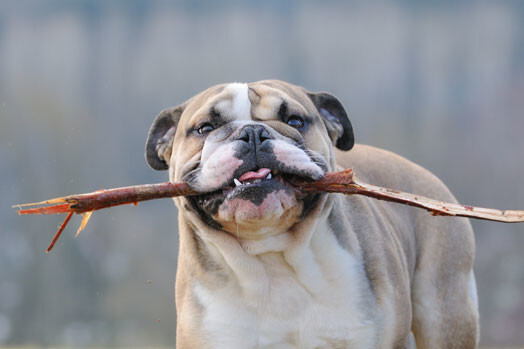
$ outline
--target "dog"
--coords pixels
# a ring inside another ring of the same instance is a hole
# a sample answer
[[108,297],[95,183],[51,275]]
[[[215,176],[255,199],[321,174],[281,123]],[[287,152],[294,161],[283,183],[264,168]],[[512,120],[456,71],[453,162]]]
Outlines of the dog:
[[174,198],[178,211],[179,253],[176,280],[177,348],[410,348],[476,348],[478,341],[478,304],[473,267],[475,248],[473,229],[466,218],[433,217],[424,210],[356,195],[350,196],[323,193],[303,194],[290,184],[294,179],[317,180],[327,173],[351,167],[362,181],[450,202],[457,202],[447,187],[430,172],[396,154],[370,146],[354,144],[352,125],[341,102],[328,92],[313,92],[279,80],[267,80],[248,84],[234,83],[211,87],[178,106],[162,111],[153,122],[146,143],[146,160],[154,170],[169,170],[170,182],[185,181],[202,195]]

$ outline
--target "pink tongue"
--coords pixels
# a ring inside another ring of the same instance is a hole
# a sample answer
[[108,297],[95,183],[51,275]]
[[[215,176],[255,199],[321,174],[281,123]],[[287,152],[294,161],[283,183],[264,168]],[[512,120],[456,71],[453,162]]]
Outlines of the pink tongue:
[[258,172],[249,171],[245,173],[238,178],[238,180],[242,182],[243,181],[251,179],[264,179],[271,171],[270,169],[266,168],[262,168],[257,171]]

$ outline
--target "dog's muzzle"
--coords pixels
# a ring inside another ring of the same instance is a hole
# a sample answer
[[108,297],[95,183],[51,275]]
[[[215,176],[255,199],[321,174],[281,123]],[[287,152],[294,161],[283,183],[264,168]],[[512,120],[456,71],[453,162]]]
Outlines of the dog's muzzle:
[[[204,194],[188,198],[191,205],[205,222],[216,228],[222,228],[225,221],[243,222],[247,221],[254,224],[285,215],[288,210],[300,211],[297,216],[304,216],[313,206],[319,195],[305,195],[297,191],[290,183],[297,177],[308,180],[315,180],[322,177],[327,168],[322,159],[313,159],[303,144],[298,144],[292,140],[286,139],[267,126],[256,123],[245,125],[227,142],[220,145],[215,151],[216,155],[210,155],[207,159],[216,173],[229,173],[228,177],[220,179],[210,175],[208,171],[192,170],[188,183],[201,181],[205,183],[206,177],[212,177],[212,183],[222,183]],[[236,168],[223,168],[223,166],[233,166],[237,164]],[[214,159],[220,159],[220,163],[213,163]],[[224,157],[224,153],[231,154]]]

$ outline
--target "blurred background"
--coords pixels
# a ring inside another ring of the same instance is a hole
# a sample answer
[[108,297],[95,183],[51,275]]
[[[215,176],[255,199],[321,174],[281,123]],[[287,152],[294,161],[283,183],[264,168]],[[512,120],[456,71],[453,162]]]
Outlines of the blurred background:
[[[149,170],[143,157],[146,133],[158,110],[178,104],[207,87],[218,83],[276,78],[337,95],[349,111],[357,141],[389,149],[417,162],[442,178],[462,203],[505,209],[524,207],[524,2],[518,1],[291,1],[237,1],[53,0],[39,1],[13,0],[0,3],[0,346],[174,346],[176,325],[173,283],[175,278],[177,251],[176,209],[169,199],[97,212],[79,238],[72,238],[81,219],[76,216],[51,254],[44,252],[63,216],[17,216],[11,205],[99,189],[167,180],[167,173]],[[479,292],[483,346],[524,346],[524,226],[473,221],[477,242],[476,274]]]

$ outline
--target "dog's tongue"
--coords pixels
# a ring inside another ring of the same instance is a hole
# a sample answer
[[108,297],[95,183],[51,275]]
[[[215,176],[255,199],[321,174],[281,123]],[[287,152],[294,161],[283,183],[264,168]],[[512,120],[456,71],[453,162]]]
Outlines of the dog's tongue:
[[258,172],[250,171],[249,171],[245,173],[238,178],[239,181],[243,181],[251,179],[264,179],[271,171],[270,169],[266,168],[262,168],[257,171]]

